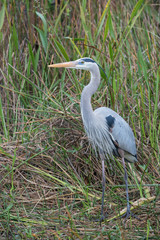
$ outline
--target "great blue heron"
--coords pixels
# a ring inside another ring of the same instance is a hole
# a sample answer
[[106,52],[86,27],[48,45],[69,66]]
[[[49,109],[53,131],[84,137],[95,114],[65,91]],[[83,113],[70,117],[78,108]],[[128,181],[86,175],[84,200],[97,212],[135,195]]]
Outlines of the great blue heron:
[[125,160],[132,163],[137,161],[136,148],[135,140],[134,135],[130,127],[126,121],[119,115],[111,109],[106,107],[101,107],[93,111],[91,103],[91,97],[96,91],[100,83],[100,74],[99,65],[95,61],[90,58],[81,58],[75,61],[61,63],[49,65],[49,67],[60,68],[68,68],[81,69],[90,71],[91,75],[91,79],[88,85],[84,87],[81,97],[81,113],[84,127],[89,139],[93,143],[94,148],[98,149],[102,162],[102,196],[101,215],[100,222],[104,221],[105,216],[103,208],[104,204],[105,178],[105,172],[104,163],[105,157],[114,157],[113,156],[121,157],[124,169],[124,178],[126,186],[127,212],[123,215],[127,218],[132,214],[130,210],[129,198],[128,189],[128,178],[126,169],[125,164]]

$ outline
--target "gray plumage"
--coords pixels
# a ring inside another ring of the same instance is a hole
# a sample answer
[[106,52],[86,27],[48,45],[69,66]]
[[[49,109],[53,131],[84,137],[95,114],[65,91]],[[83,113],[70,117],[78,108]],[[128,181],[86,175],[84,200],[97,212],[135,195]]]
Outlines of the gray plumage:
[[[124,158],[130,162],[136,161],[136,146],[134,136],[132,131],[127,122],[123,118],[110,108],[104,107],[99,108],[93,111],[91,104],[91,97],[96,91],[99,85],[100,81],[100,73],[98,65],[94,62],[91,62],[91,66],[90,70],[91,74],[91,79],[89,84],[83,89],[81,97],[81,112],[82,118],[86,133],[87,133],[88,137],[95,148],[97,147],[103,151],[108,157],[112,157],[113,153],[116,152],[116,147],[119,146],[124,152]],[[115,120],[113,126],[111,129],[107,123],[107,116],[112,116]],[[115,142],[117,144],[115,147]],[[85,58],[82,59],[85,61]]]

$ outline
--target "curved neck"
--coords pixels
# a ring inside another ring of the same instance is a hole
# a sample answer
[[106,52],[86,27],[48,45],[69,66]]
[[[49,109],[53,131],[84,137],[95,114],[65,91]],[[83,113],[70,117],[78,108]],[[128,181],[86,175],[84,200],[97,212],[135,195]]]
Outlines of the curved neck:
[[91,98],[92,96],[96,91],[100,83],[100,73],[99,68],[98,66],[94,66],[96,67],[90,72],[91,74],[91,78],[90,83],[86,86],[84,88],[82,92],[81,99],[81,113],[83,122],[91,122],[94,116],[93,115],[93,111],[91,103]]

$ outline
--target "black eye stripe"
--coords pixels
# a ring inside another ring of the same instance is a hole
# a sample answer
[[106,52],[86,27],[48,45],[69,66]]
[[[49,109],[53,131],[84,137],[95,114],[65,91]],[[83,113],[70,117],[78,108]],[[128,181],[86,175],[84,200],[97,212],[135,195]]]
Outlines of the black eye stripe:
[[83,58],[81,59],[85,62],[90,62],[95,63],[95,61],[89,58]]
[[108,77],[106,73],[102,67],[97,63],[93,60],[89,58],[83,58],[80,60],[83,60],[85,62],[89,62],[96,63],[99,67],[104,73],[108,80]]

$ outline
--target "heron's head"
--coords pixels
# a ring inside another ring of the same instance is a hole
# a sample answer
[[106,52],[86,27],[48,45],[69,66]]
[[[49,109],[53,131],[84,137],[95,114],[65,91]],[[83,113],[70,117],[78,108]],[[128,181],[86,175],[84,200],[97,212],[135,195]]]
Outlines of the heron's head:
[[53,64],[48,66],[48,67],[61,68],[69,68],[80,69],[92,71],[92,69],[93,69],[97,66],[98,66],[96,62],[90,58],[86,58],[88,57],[85,58],[81,58],[77,60],[68,62]]

